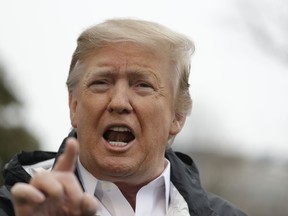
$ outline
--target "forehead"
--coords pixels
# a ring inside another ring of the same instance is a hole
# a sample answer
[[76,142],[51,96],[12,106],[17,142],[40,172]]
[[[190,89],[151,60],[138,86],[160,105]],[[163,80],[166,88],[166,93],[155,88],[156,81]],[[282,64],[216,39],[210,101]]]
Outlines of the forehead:
[[132,67],[136,69],[146,69],[165,70],[168,68],[169,62],[168,57],[164,55],[160,52],[154,49],[149,48],[142,46],[129,42],[124,43],[111,44],[95,50],[91,52],[89,56],[83,61],[86,67],[96,66],[105,68],[106,67],[122,68],[127,68]]

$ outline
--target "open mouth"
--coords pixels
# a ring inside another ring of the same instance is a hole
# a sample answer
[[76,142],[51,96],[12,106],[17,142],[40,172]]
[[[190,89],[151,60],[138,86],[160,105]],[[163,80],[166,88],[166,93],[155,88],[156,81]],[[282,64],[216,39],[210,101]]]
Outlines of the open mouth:
[[119,146],[119,147],[127,145],[130,142],[135,139],[135,137],[133,133],[132,133],[130,129],[124,126],[116,126],[112,127],[107,129],[109,130],[106,130],[103,136],[105,140],[111,144],[113,146]]

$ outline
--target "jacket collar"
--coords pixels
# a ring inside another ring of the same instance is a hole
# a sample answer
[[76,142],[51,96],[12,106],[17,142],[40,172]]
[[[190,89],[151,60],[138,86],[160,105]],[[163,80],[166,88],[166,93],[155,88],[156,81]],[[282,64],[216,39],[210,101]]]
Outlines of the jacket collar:
[[211,209],[208,198],[200,183],[199,173],[197,168],[195,164],[192,159],[188,156],[184,154],[179,152],[174,152],[171,148],[166,151],[165,156],[171,163],[171,180],[177,189],[184,198],[188,205],[190,215],[197,216],[214,216],[218,215]]

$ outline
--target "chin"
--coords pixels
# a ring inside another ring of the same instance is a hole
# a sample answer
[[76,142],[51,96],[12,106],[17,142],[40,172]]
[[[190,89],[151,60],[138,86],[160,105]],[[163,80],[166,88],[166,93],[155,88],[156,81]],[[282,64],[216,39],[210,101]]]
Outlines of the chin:
[[105,173],[105,175],[113,177],[126,177],[132,175],[137,169],[135,162],[133,163],[125,161],[123,161],[123,158],[109,157],[109,159],[106,159],[100,162],[99,166],[102,171],[101,173]]

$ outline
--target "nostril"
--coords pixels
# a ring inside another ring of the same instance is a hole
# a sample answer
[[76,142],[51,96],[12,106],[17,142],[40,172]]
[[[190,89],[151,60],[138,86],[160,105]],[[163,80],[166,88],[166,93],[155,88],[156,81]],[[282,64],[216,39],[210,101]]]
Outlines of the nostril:
[[110,102],[108,105],[107,110],[112,113],[113,112],[121,114],[122,113],[130,113],[133,109],[129,101],[125,101],[125,99],[121,100],[123,101],[115,101],[115,100]]

